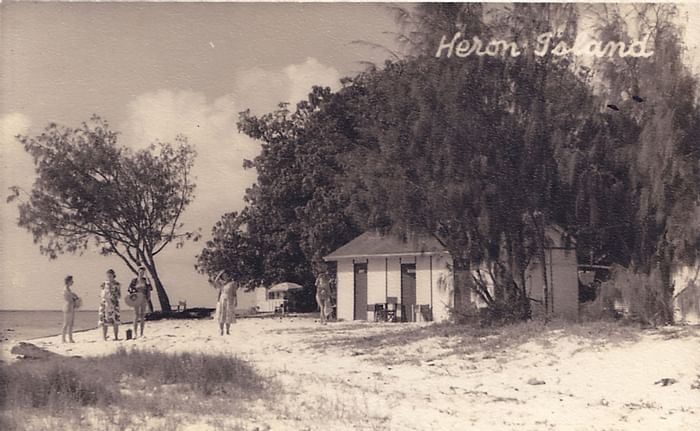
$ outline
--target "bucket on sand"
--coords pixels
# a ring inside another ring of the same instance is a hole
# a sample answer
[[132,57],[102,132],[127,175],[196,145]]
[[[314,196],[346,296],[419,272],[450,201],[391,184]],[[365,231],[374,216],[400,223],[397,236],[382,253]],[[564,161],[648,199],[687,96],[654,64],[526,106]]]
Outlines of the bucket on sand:
[[131,340],[132,338],[133,331],[130,329],[129,328],[126,332],[126,338],[127,340]]

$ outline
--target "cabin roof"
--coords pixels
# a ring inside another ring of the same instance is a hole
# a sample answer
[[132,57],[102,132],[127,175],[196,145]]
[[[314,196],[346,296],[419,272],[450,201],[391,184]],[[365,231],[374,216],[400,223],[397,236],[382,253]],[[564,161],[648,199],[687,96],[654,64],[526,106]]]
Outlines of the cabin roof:
[[446,248],[438,239],[431,235],[425,234],[415,234],[409,235],[405,238],[392,234],[384,234],[374,231],[367,231],[323,258],[327,261],[332,261],[347,258],[358,258],[372,256],[381,256],[385,257],[398,256],[429,255],[442,254],[448,252]]

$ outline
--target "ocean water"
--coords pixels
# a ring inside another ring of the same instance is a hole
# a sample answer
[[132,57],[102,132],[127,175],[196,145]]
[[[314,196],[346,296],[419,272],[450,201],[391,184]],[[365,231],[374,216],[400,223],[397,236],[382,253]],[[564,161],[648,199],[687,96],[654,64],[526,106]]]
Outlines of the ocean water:
[[[61,333],[63,319],[63,315],[62,311],[0,311],[0,341],[13,340],[23,340],[56,335]],[[75,312],[74,331],[97,328],[98,314],[96,310],[83,310]]]

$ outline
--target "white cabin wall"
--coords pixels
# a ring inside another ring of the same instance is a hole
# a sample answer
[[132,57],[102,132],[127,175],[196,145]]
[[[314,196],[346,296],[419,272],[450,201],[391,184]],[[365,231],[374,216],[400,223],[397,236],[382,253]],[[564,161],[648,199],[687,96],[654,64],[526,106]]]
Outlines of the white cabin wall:
[[368,305],[375,304],[381,304],[385,303],[386,283],[385,258],[381,257],[376,257],[368,259],[368,292],[367,303]]
[[416,304],[421,305],[431,305],[431,279],[432,275],[431,266],[431,256],[418,256],[416,259]]
[[337,264],[337,315],[338,319],[347,320],[353,320],[354,316],[354,282],[353,263],[351,259],[340,259]]
[[401,297],[401,288],[400,261],[398,257],[389,257],[387,263],[388,269],[386,274],[387,280],[387,297],[396,297],[399,302]]

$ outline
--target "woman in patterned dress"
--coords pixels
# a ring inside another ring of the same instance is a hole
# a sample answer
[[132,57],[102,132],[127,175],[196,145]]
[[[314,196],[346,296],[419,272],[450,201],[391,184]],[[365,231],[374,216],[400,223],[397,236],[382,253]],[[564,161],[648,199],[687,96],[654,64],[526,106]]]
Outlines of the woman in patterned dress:
[[230,327],[231,323],[235,323],[235,309],[237,305],[237,284],[232,281],[228,281],[224,280],[224,271],[222,271],[214,278],[213,285],[219,289],[219,294],[215,316],[220,328],[220,335],[224,335],[224,328],[225,326],[227,336],[230,333]]
[[119,303],[121,294],[120,285],[116,280],[116,275],[113,269],[107,270],[107,281],[103,282],[101,286],[99,313],[99,319],[98,324],[102,326],[103,330],[103,338],[107,341],[107,326],[112,324],[113,328],[115,341],[119,340],[118,335],[118,328],[120,321],[120,314]]

